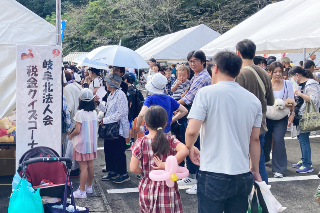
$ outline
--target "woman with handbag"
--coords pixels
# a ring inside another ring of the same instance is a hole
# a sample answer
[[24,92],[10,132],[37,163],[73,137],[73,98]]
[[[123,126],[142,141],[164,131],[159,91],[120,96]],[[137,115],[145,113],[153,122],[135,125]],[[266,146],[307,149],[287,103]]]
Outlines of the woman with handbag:
[[305,112],[309,111],[306,107],[307,103],[314,104],[315,109],[319,109],[320,103],[320,96],[319,91],[320,93],[319,83],[313,79],[313,74],[308,70],[304,70],[303,68],[295,66],[297,67],[292,68],[293,73],[295,74],[293,78],[298,84],[300,88],[295,90],[294,93],[296,97],[295,98],[297,105],[295,108],[295,113],[296,115],[293,122],[296,127],[297,125],[297,132],[302,154],[302,159],[296,164],[291,165],[298,170],[295,171],[298,173],[304,173],[313,172],[313,168],[311,160],[311,148],[309,138],[311,131],[301,129],[301,119]]
[[[285,134],[287,130],[287,126],[290,126],[293,121],[294,117],[294,106],[292,106],[290,110],[290,118],[288,115],[280,117],[277,120],[266,118],[268,132],[266,132],[264,149],[266,162],[270,161],[270,155],[271,149],[272,139],[273,137],[272,160],[272,169],[275,178],[283,178],[283,174],[287,168],[287,157],[284,139]],[[273,92],[275,99],[281,99],[284,101],[289,98],[294,100],[293,89],[292,83],[288,80],[283,80],[283,65],[279,62],[274,62],[269,65],[269,70],[271,77]]]
[[115,183],[122,183],[126,181],[130,180],[127,171],[125,149],[126,151],[126,143],[125,138],[129,137],[128,107],[128,103],[126,95],[121,89],[120,86],[122,79],[118,74],[114,73],[109,75],[105,78],[106,82],[106,86],[110,93],[107,99],[107,104],[105,107],[103,104],[99,103],[98,98],[94,98],[98,105],[98,109],[106,113],[104,118],[98,122],[101,126],[99,128],[99,136],[104,138],[104,150],[105,154],[106,170],[109,171],[108,175],[102,177],[103,181],[111,180]]

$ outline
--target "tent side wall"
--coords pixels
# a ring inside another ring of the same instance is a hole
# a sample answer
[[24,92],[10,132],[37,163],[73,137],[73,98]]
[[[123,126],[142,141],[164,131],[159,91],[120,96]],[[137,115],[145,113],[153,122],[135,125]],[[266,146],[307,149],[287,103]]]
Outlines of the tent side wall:
[[16,45],[0,45],[0,55],[3,57],[0,57],[0,112],[0,118],[4,117],[8,114],[13,110],[15,109],[15,103],[16,81]]
[[0,118],[4,117],[10,113],[15,108],[16,100],[16,45],[55,45],[56,41],[56,28],[52,25],[16,1],[12,0],[1,0],[0,15],[0,89]]

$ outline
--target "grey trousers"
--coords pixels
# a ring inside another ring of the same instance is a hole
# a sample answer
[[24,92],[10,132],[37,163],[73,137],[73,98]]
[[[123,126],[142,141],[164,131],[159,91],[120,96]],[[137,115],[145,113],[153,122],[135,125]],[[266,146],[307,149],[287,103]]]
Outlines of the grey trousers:
[[[271,150],[272,138],[273,138],[272,159],[272,170],[273,172],[277,172],[283,174],[287,169],[287,157],[284,139],[286,131],[287,131],[288,120],[288,116],[286,116],[286,117],[280,120],[275,120],[265,119],[267,120],[267,124],[268,132],[266,133],[265,140],[264,150],[265,154],[266,162],[270,161],[270,154]],[[273,133],[273,137],[272,136]]]

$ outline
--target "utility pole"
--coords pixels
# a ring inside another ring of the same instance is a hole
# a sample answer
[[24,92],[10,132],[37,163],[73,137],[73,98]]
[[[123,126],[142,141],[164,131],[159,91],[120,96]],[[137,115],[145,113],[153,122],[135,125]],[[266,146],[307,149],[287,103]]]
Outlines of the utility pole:
[[61,38],[61,0],[56,0],[56,43],[59,47],[60,46],[62,45]]

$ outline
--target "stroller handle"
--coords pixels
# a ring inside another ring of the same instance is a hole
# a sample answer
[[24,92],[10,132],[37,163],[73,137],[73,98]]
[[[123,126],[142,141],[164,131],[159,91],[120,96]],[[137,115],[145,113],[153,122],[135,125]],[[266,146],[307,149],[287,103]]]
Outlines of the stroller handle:
[[23,162],[23,163],[19,165],[19,171],[21,171],[21,169],[26,169],[26,167],[30,164],[36,163],[39,162],[55,162],[59,161],[62,162],[66,162],[66,165],[68,169],[71,169],[72,165],[72,160],[70,158],[66,157],[38,157],[36,158],[32,158],[28,160]]

